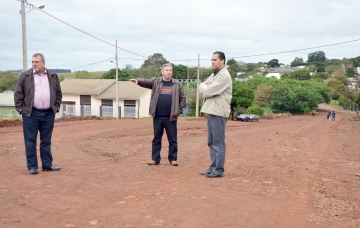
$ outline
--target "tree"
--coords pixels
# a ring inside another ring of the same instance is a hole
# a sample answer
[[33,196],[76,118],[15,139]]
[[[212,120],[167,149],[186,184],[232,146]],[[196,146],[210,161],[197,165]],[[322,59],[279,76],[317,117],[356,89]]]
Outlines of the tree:
[[353,65],[353,67],[360,67],[360,56],[357,56],[359,57],[351,58],[350,61],[352,61]]
[[155,66],[155,68],[159,69],[165,64],[169,62],[163,57],[164,56],[160,53],[154,53],[154,54],[149,56],[147,60],[145,60],[143,64],[142,63],[141,68],[149,68],[151,66]]
[[305,65],[304,60],[303,62],[303,58],[298,57],[294,57],[296,58],[291,62],[291,67],[301,66]]
[[248,72],[253,72],[257,71],[259,67],[258,64],[254,63],[249,63],[245,65],[245,71]]
[[261,84],[255,91],[254,93],[255,95],[253,104],[258,105],[261,107],[268,107],[270,103],[271,91],[273,87],[272,85]]
[[312,78],[315,79],[319,78],[322,79],[328,79],[329,75],[326,73],[317,73],[313,75]]
[[271,60],[267,63],[269,67],[274,68],[279,67],[280,66],[278,62],[278,59],[273,59]]
[[347,78],[351,78],[354,77],[355,73],[354,69],[352,68],[347,68],[346,70],[346,74]]
[[318,51],[308,54],[308,61],[309,63],[320,62],[326,61],[326,57],[324,52],[322,51]]
[[333,72],[334,74],[335,69],[333,67],[329,66],[325,68],[325,71],[329,74],[330,78]]
[[88,71],[84,70],[83,71],[81,70],[79,71],[77,71],[75,75],[75,78],[78,79],[84,79],[91,78]]
[[240,68],[238,64],[235,59],[229,59],[226,64],[227,66],[228,64],[228,70],[230,74],[233,79],[236,78],[237,74],[238,71],[239,73],[239,68]]
[[4,72],[0,72],[0,93],[8,90],[13,91],[15,90],[15,87],[18,79],[18,75],[14,74],[13,75],[10,71],[6,71]]
[[181,65],[182,64],[178,65],[173,65],[173,77],[179,79],[183,79],[187,78],[187,66]]
[[[124,69],[120,69],[122,70],[118,70],[118,81],[128,81],[130,79],[135,77],[134,72],[130,70]],[[100,77],[103,79],[116,79],[116,69],[114,68],[105,73]]]
[[308,71],[306,70],[297,70],[291,73],[291,74],[293,78],[300,81],[303,80],[308,80],[310,79],[310,75]]
[[236,109],[234,108],[242,107],[247,108],[251,106],[254,98],[254,91],[250,89],[243,83],[238,81],[234,81],[233,84],[232,100],[231,102],[232,110]]

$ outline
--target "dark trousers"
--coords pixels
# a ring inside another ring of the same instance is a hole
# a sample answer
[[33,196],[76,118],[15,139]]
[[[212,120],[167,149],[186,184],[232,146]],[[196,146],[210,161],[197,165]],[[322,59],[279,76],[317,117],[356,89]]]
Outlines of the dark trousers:
[[36,148],[38,131],[40,134],[40,155],[42,163],[42,168],[48,168],[52,166],[52,162],[53,160],[51,150],[51,141],[52,133],[54,125],[55,115],[52,109],[47,110],[43,111],[35,109],[33,109],[30,116],[22,115],[23,121],[23,130],[25,145],[27,164],[28,169],[37,169],[38,167],[37,155]]
[[170,121],[170,117],[154,117],[153,120],[154,138],[152,141],[152,160],[156,162],[160,162],[161,158],[160,153],[162,146],[162,138],[164,130],[164,127],[167,135],[169,145],[168,158],[169,162],[176,161],[177,161],[178,146],[177,141],[177,121]]

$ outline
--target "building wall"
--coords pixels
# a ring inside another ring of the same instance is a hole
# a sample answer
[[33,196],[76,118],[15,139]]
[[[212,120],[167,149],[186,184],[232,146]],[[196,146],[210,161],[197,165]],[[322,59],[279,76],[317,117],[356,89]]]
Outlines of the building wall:
[[[144,94],[144,95],[139,102],[139,100],[136,101],[136,110],[139,110],[139,114],[137,111],[136,113],[136,117],[134,118],[139,118],[150,117],[149,113],[149,109],[151,94],[151,90]],[[75,116],[80,116],[81,114],[80,95],[75,95],[63,94],[63,97],[62,102],[74,102],[75,104]],[[100,113],[101,99],[97,99],[93,96],[91,96],[91,115],[98,116],[100,116]],[[124,100],[119,100],[119,105],[121,108],[121,114],[120,118],[124,118]],[[113,102],[113,117],[116,118],[116,99],[114,99]]]
[[100,116],[100,112],[101,100],[97,99],[96,100],[94,96],[92,96],[91,99],[91,115],[98,116]]
[[149,112],[149,108],[151,96],[151,90],[149,90],[141,99],[137,101],[137,106],[139,109],[139,118],[150,117]]
[[[0,106],[0,116],[5,117],[18,116],[18,114],[15,108],[16,107],[6,106]],[[13,111],[13,115],[12,113]]]
[[62,101],[63,102],[74,102],[75,104],[75,116],[79,116],[81,115],[80,102],[80,96],[78,95],[67,95],[63,94]]

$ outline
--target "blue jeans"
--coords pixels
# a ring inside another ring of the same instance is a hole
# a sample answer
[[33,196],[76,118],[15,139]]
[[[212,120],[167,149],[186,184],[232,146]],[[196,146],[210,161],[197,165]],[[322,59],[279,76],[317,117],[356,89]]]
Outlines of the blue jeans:
[[162,138],[164,130],[165,129],[167,136],[169,144],[168,158],[169,162],[176,161],[177,161],[178,146],[177,141],[177,121],[170,121],[170,117],[154,117],[153,120],[154,137],[152,141],[152,160],[156,162],[160,162],[161,158],[160,153],[162,146]]
[[36,149],[37,139],[38,132],[40,132],[40,155],[42,163],[42,168],[48,168],[52,166],[52,162],[53,160],[51,150],[51,141],[52,133],[54,125],[55,115],[52,109],[49,109],[44,111],[33,109],[30,116],[22,115],[23,121],[23,130],[25,145],[25,149],[28,169],[38,169],[37,153]]
[[226,151],[225,138],[225,128],[227,121],[227,117],[218,116],[210,114],[207,114],[207,119],[208,141],[208,145],[210,149],[210,153],[211,163],[208,170],[209,171],[217,175],[224,176],[224,167]]

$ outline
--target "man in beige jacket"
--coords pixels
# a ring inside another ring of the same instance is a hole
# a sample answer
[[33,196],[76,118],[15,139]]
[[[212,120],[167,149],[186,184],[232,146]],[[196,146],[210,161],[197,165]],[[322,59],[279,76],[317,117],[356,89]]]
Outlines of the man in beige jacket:
[[230,104],[232,97],[232,80],[225,64],[226,60],[224,53],[218,51],[213,54],[211,61],[214,73],[204,82],[199,85],[199,92],[203,94],[204,101],[201,112],[206,113],[207,120],[208,140],[208,145],[210,149],[210,153],[211,163],[208,169],[204,172],[200,172],[201,175],[205,175],[210,178],[221,177],[224,175],[224,167],[226,151],[225,138],[225,130],[227,119],[230,113]]

